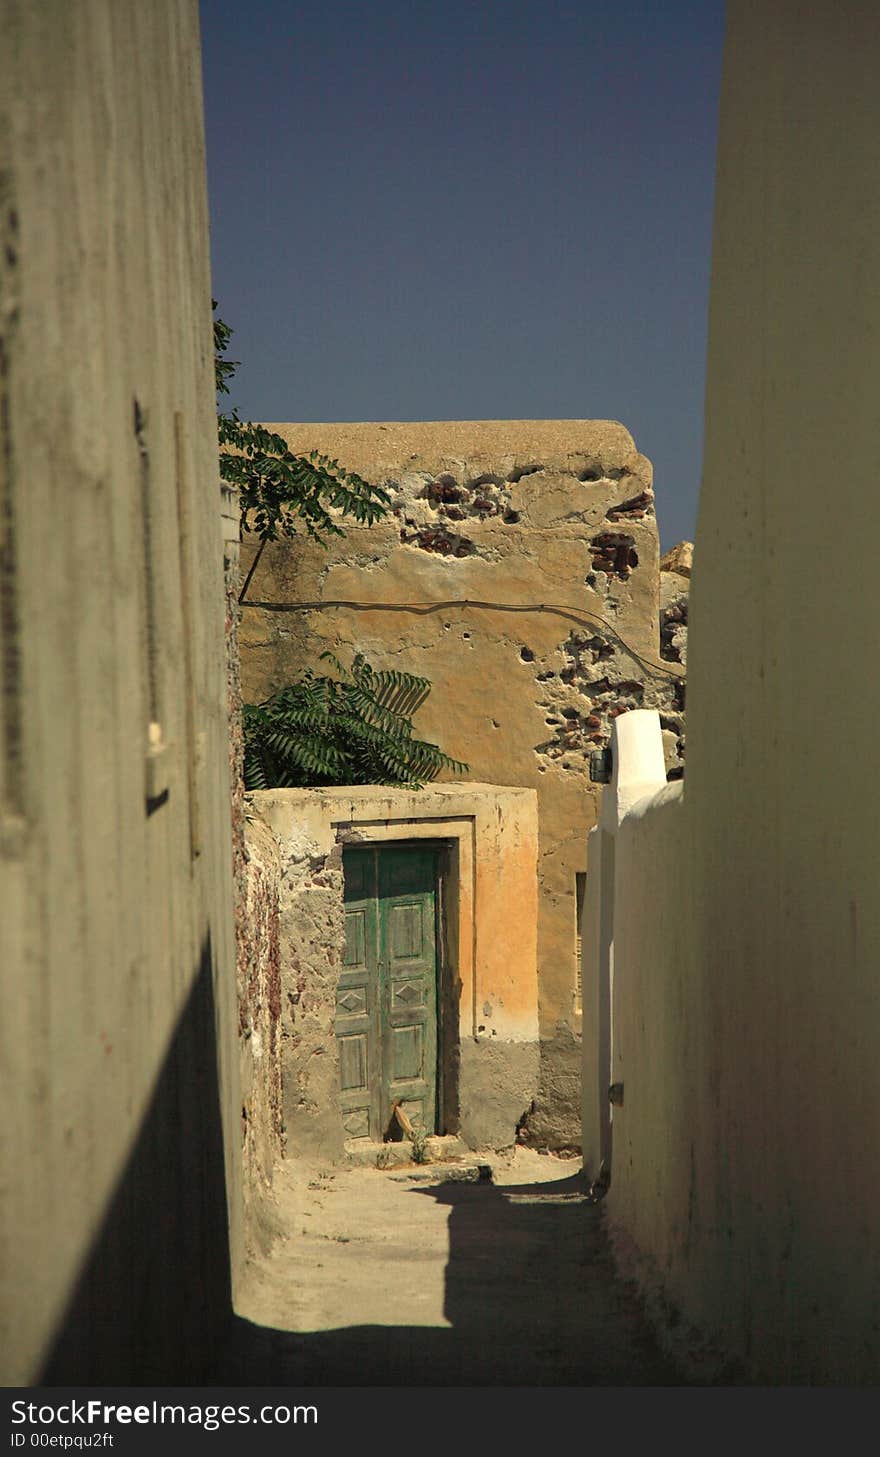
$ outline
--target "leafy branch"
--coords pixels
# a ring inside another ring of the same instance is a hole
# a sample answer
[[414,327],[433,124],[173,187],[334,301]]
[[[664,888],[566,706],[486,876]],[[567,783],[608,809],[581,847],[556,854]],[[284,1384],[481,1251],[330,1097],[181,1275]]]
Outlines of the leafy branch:
[[[331,458],[312,450],[307,456],[294,455],[282,437],[261,426],[241,419],[237,409],[218,410],[220,477],[239,491],[242,533],[254,533],[261,541],[238,598],[242,602],[267,541],[294,535],[300,527],[322,544],[329,536],[344,534],[337,517],[347,517],[369,525],[385,515],[391,499],[383,487],[369,483]],[[216,316],[213,327],[216,390],[218,395],[229,394],[229,385],[240,363],[226,356],[233,330]]]

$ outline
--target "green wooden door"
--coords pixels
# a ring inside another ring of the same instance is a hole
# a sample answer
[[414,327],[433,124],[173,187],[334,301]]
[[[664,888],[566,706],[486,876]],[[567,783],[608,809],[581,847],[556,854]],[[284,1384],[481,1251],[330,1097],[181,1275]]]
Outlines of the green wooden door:
[[342,1122],[348,1136],[381,1139],[389,1128],[394,1102],[400,1102],[414,1126],[434,1132],[436,1111],[437,1050],[436,851],[427,847],[387,845],[372,847],[345,847],[344,856],[346,947],[338,984],[336,1030],[339,1047]]

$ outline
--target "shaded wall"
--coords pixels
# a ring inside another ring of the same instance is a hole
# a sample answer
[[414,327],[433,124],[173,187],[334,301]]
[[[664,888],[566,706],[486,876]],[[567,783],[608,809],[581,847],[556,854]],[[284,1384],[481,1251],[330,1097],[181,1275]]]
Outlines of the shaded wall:
[[[691,598],[688,768],[684,804],[657,807],[618,842],[617,872],[639,887],[615,946],[615,1039],[619,1030],[626,1104],[614,1114],[614,1175],[608,1207],[680,1311],[762,1380],[876,1384],[880,1373],[880,1255],[875,1238],[880,1204],[880,897],[880,830],[874,776],[880,685],[877,666],[880,601],[873,537],[863,513],[876,488],[876,399],[880,365],[880,296],[877,240],[880,221],[880,34],[872,8],[854,3],[812,5],[730,5],[723,88],[711,305],[705,466]],[[829,517],[851,523],[841,576],[828,559]],[[832,665],[837,692],[829,727],[824,665]],[[658,905],[676,896],[680,916],[663,921]],[[656,1108],[663,1109],[662,1158],[656,1149]],[[833,608],[844,581],[849,605]]]
[[[540,828],[538,938],[542,1082],[523,1135],[539,1145],[579,1146],[581,1003],[577,963],[578,878],[586,869],[582,824],[595,816],[595,787],[589,781],[589,752],[607,744],[613,718],[630,708],[654,703],[664,709],[672,759],[682,732],[681,666],[659,658],[658,542],[649,464],[623,426],[613,422],[577,421],[481,421],[274,426],[298,452],[317,448],[390,491],[393,512],[369,529],[346,523],[346,535],[324,550],[301,538],[269,544],[250,584],[241,627],[243,689],[246,701],[258,701],[296,677],[328,647],[347,659],[360,648],[375,665],[429,675],[434,691],[417,717],[418,731],[470,766],[469,777],[478,783],[527,786],[538,793]],[[251,560],[252,546],[244,546],[243,567]]]
[[3,1379],[8,1382],[198,1381],[224,1320],[241,1247],[239,1126],[221,541],[197,9],[189,0],[2,3],[0,9],[0,215],[4,244],[0,278],[0,616],[3,713],[0,722],[0,871],[3,901],[2,1166],[7,1172],[0,1208]]

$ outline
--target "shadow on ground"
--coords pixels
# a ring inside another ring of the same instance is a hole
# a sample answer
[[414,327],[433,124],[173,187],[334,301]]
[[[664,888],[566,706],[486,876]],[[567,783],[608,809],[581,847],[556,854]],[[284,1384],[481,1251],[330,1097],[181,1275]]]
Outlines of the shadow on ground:
[[[279,1331],[237,1318],[222,1382],[238,1385],[351,1386],[661,1386],[686,1384],[656,1347],[633,1289],[616,1276],[603,1226],[601,1206],[589,1203],[581,1175],[548,1183],[496,1186],[489,1182],[443,1181],[409,1188],[405,1198],[437,1200],[450,1208],[444,1313],[451,1327],[370,1325],[306,1332]],[[387,1268],[387,1279],[394,1280],[393,1262]]]

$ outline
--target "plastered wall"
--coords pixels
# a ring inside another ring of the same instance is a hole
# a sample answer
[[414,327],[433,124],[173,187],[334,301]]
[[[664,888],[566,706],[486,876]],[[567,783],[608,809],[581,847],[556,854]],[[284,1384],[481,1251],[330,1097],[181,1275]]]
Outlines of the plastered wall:
[[[683,726],[682,667],[659,656],[658,545],[650,467],[623,426],[600,420],[274,425],[296,451],[320,450],[391,491],[392,513],[373,528],[351,526],[325,550],[300,538],[268,545],[250,585],[240,627],[244,700],[257,702],[296,677],[328,648],[347,659],[358,648],[376,665],[429,675],[434,691],[417,718],[417,730],[469,765],[470,781],[531,787],[537,792],[540,828],[538,925],[541,1085],[521,1136],[543,1146],[580,1145],[580,994],[576,953],[578,876],[586,870],[584,827],[595,817],[595,788],[589,781],[589,751],[606,745],[616,715],[652,703],[663,708],[671,764],[678,762]],[[253,556],[247,539],[242,552],[243,572]]]
[[538,1090],[539,1054],[537,963],[537,806],[534,791],[473,784],[445,784],[414,791],[390,786],[260,791],[247,796],[251,812],[272,832],[280,866],[279,903],[281,990],[281,1061],[288,1154],[318,1157],[325,1162],[341,1156],[344,1136],[339,1105],[339,1062],[334,1027],[337,1010],[337,985],[345,949],[343,846],[429,841],[449,846],[439,931],[441,992],[439,1012],[444,1116],[440,1133],[457,1133],[471,1148],[509,1148]]
[[[880,290],[878,286],[880,38],[873,10],[851,1],[807,7],[785,0],[759,6],[734,1],[729,8],[722,101],[710,323],[706,452],[691,598],[687,777],[683,802],[656,805],[617,837],[618,919],[614,955],[616,1074],[626,1082],[624,1107],[614,1109],[614,1165],[608,1212],[680,1315],[760,1381],[876,1385],[880,1374],[880,1256],[876,1236],[880,1207],[880,898],[880,819],[874,782],[880,694],[877,660],[878,582],[870,529],[848,533],[845,571],[853,608],[841,613],[828,575],[827,518],[855,522],[876,488],[876,383],[880,373]],[[822,664],[831,664],[838,692],[828,737]]]
[[1,1366],[6,1384],[196,1382],[211,1365],[241,1253],[240,1131],[221,540],[197,8],[190,0],[45,0],[39,3],[0,3],[0,524],[0,888],[2,892],[2,1190],[0,1194]]
[[231,802],[230,816],[236,947],[241,1114],[244,1233],[247,1250],[266,1249],[278,1226],[271,1193],[274,1166],[283,1152],[281,1096],[280,1031],[279,863],[276,844],[264,826],[247,810],[243,778],[243,733],[238,634],[240,555],[240,515],[237,491],[223,483],[220,491],[224,542],[226,678]]

